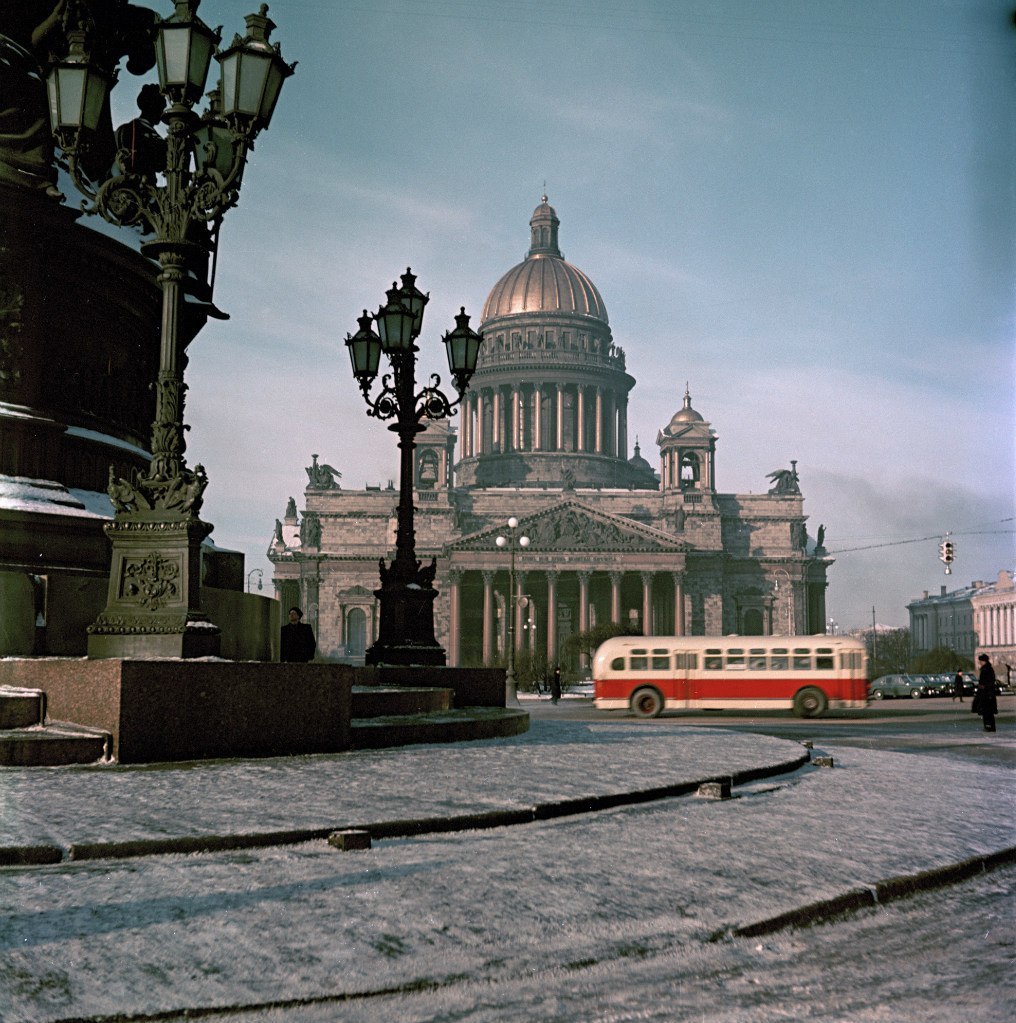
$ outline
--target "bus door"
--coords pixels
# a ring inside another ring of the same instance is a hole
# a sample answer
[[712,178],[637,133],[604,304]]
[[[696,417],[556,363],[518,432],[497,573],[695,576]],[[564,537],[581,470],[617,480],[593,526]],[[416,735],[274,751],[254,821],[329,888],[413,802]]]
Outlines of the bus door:
[[674,691],[673,698],[676,707],[686,708],[691,706],[691,702],[694,698],[694,678],[698,665],[698,653],[678,650],[673,653],[674,666],[673,671],[674,682],[673,687]]

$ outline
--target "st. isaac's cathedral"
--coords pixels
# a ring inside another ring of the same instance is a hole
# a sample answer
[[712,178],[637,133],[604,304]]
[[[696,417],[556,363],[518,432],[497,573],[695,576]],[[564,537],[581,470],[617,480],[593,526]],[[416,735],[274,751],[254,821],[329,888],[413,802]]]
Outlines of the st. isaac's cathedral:
[[[444,421],[433,423],[416,439],[414,500],[417,555],[425,563],[437,557],[435,631],[451,666],[503,663],[508,635],[514,634],[517,653],[551,665],[562,662],[562,643],[568,635],[611,620],[652,635],[801,634],[824,631],[827,567],[820,528],[817,543],[809,539],[795,465],[768,474],[773,484],[767,494],[720,494],[716,490],[716,436],[685,388],[683,404],[657,434],[658,472],[642,455],[637,440],[629,458],[628,401],[636,380],[626,371],[625,352],[613,342],[605,301],[589,277],[561,256],[558,217],[545,196],[532,215],[529,254],[495,283],[481,312],[483,346],[454,431]],[[379,558],[394,555],[398,494],[393,488],[341,488],[336,471],[313,456],[301,511],[292,497],[269,545],[276,592],[284,606],[300,605],[318,637],[320,657],[360,664],[377,635]],[[511,515],[519,519],[514,535],[530,539],[515,557],[515,602],[509,597],[510,553],[496,543]]]

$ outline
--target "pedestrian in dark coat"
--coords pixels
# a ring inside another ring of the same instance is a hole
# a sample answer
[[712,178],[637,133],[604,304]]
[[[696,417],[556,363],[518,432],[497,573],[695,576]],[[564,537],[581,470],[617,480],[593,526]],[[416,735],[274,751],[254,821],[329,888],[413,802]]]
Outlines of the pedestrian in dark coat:
[[312,627],[301,621],[303,614],[299,607],[292,607],[289,611],[289,622],[281,628],[280,661],[285,662],[309,662],[314,656],[316,649],[316,641]]
[[561,669],[559,665],[554,668],[551,683],[551,700],[553,704],[557,703],[561,696]]
[[963,702],[963,689],[964,681],[962,672],[958,670],[955,675],[954,682],[954,691],[953,698],[954,700],[958,698],[961,703]]
[[997,690],[996,677],[988,656],[982,653],[978,658],[980,666],[978,682],[975,696],[972,705],[972,710],[982,716],[985,732],[996,732],[995,716],[997,712]]

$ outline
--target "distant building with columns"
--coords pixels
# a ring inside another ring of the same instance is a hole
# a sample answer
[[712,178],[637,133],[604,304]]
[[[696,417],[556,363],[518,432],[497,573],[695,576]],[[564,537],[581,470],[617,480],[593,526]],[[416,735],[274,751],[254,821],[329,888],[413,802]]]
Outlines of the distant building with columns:
[[1016,588],[1011,571],[1001,570],[996,581],[979,590],[971,599],[977,643],[976,654],[985,653],[990,657],[998,677],[1011,683],[1016,667]]
[[[562,257],[558,217],[545,196],[531,218],[529,253],[493,286],[481,314],[483,345],[455,433],[445,421],[432,423],[418,436],[415,457],[416,546],[419,559],[437,558],[435,627],[451,666],[504,663],[508,635],[513,631],[518,654],[549,665],[562,662],[561,645],[568,635],[612,620],[656,635],[806,634],[824,631],[826,575],[831,560],[809,539],[796,465],[770,473],[767,494],[721,494],[716,491],[716,433],[693,405],[686,386],[681,406],[657,434],[658,473],[643,455],[637,439],[629,457],[628,407],[635,380],[626,370],[625,352],[614,343],[605,304],[592,280]],[[358,664],[377,635],[378,560],[394,553],[398,493],[392,488],[347,489],[313,456],[301,512],[292,498],[269,544],[276,591],[285,605],[300,604],[317,633],[320,655]],[[509,555],[494,543],[510,515],[519,519],[518,533],[531,539],[516,561],[514,602],[509,593]]]
[[970,585],[949,591],[944,585],[936,596],[927,592],[907,605],[910,618],[911,646],[915,654],[925,653],[938,647],[946,647],[972,660],[982,653],[988,654],[1000,678],[1016,669],[1016,589],[1011,571],[1001,570],[995,582],[973,581]]

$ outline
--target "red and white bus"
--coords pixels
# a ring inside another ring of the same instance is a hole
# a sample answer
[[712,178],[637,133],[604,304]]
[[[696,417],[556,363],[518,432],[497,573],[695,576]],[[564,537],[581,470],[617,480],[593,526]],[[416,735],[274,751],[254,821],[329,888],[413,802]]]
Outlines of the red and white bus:
[[793,710],[799,717],[819,717],[829,709],[863,709],[868,703],[867,657],[863,642],[842,636],[731,636],[721,637],[621,636],[605,641],[595,653],[592,670],[596,708],[607,710],[628,710],[640,717],[656,717],[664,710],[702,709],[717,710]]

